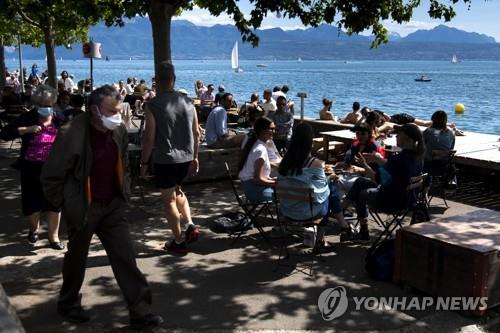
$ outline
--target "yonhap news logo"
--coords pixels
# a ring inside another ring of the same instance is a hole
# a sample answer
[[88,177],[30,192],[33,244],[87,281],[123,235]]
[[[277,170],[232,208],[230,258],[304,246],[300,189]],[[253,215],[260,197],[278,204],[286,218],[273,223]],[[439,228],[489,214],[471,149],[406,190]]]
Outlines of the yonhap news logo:
[[[388,297],[352,297],[355,311],[366,310],[370,311],[379,310],[408,311],[423,311],[427,310],[446,311],[455,311],[459,310],[468,311],[486,310],[488,297],[418,297],[396,296]],[[325,289],[320,295],[318,299],[318,307],[322,317],[326,321],[331,321],[344,315],[348,308],[349,302],[346,289],[342,286]]]
[[330,321],[343,315],[346,311],[348,306],[348,302],[347,293],[345,288],[341,286],[337,287],[324,290],[320,295],[318,299],[318,307],[321,313],[322,317],[325,321]]

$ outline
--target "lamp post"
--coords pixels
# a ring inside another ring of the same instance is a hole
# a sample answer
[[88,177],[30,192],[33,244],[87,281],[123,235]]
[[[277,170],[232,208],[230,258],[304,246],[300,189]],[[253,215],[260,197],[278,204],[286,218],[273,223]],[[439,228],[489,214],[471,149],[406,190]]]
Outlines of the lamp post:
[[307,98],[307,94],[304,92],[299,92],[298,94],[297,92],[297,97],[299,97],[301,102],[301,114],[300,119],[302,123],[304,119],[304,99]]

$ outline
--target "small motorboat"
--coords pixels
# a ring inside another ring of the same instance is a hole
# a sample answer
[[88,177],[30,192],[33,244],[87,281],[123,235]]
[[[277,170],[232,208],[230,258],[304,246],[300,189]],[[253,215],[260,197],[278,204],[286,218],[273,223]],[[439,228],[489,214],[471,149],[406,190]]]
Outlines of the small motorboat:
[[420,76],[419,78],[415,78],[415,81],[420,82],[431,82],[431,78],[428,77],[424,75]]
[[256,67],[268,67],[268,65],[264,64],[257,64]]

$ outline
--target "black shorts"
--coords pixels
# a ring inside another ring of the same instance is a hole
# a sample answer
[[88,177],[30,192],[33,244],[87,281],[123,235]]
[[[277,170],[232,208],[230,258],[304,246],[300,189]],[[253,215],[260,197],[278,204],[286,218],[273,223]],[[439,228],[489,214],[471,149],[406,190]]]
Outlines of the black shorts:
[[412,123],[415,121],[415,117],[412,116],[406,113],[399,113],[401,114],[396,114],[391,116],[390,122],[400,125],[409,124],[407,123]]
[[154,164],[154,168],[155,182],[156,186],[161,189],[166,189],[181,185],[183,180],[185,179],[188,173],[191,162],[184,162],[186,163],[170,164]]

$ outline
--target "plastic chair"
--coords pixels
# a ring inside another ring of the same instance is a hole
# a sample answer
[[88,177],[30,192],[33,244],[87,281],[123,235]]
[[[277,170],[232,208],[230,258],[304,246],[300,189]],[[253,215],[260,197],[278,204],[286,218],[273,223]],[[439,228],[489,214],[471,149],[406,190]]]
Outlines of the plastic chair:
[[253,202],[247,199],[243,194],[239,194],[235,181],[233,179],[228,163],[225,161],[225,166],[227,174],[230,180],[232,189],[239,206],[243,211],[247,219],[242,219],[240,223],[235,229],[240,230],[230,234],[230,236],[236,235],[231,245],[234,245],[251,224],[258,230],[261,237],[267,242],[270,242],[266,236],[262,226],[258,220],[262,213],[265,213],[270,215],[272,221],[274,222],[274,217],[270,209],[274,201]]
[[[377,209],[373,207],[369,207],[369,212],[371,216],[383,229],[383,230],[372,244],[368,251],[370,252],[387,239],[392,236],[394,232],[398,227],[402,227],[402,223],[411,211],[412,215],[410,224],[418,223],[417,218],[422,213],[422,219],[429,222],[430,218],[427,209],[427,205],[423,189],[424,181],[428,174],[422,174],[411,178],[406,188],[407,204],[403,207],[387,210]],[[383,219],[380,213],[387,214],[387,218]]]
[[[317,252],[317,229],[323,218],[323,216],[313,216],[314,189],[308,187],[287,185],[278,182],[275,188],[275,200],[280,208],[279,211],[283,217],[281,221],[279,213],[277,217],[279,227],[283,234],[276,270],[281,266],[289,266],[289,264],[282,264],[282,258],[288,260],[290,257],[290,253],[288,247],[289,239],[289,235],[294,234],[293,230],[298,227],[305,228],[312,227],[313,231],[313,239],[315,243],[311,252],[311,261],[309,266],[304,269],[296,268],[298,270],[309,276],[312,276],[314,264]],[[281,209],[280,203],[284,201],[299,201],[309,206],[310,210],[310,217],[305,220],[295,220],[286,216],[286,212]],[[309,272],[307,272],[307,268],[309,268]]]

